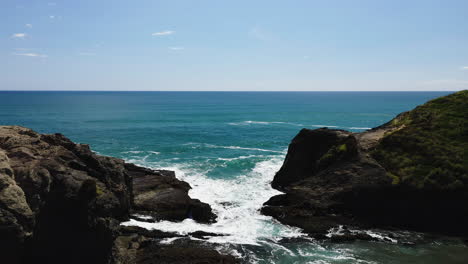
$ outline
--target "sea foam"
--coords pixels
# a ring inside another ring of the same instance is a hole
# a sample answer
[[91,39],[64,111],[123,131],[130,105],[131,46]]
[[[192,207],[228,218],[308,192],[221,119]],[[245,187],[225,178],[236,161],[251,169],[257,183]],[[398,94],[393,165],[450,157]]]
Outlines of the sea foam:
[[259,210],[264,202],[274,195],[280,194],[280,192],[271,188],[270,183],[275,173],[280,167],[282,163],[282,156],[277,156],[267,160],[258,162],[248,174],[239,176],[233,179],[211,179],[200,173],[183,170],[177,167],[167,167],[163,169],[174,170],[178,178],[188,182],[192,187],[189,194],[192,198],[196,198],[211,205],[213,210],[218,216],[217,222],[212,224],[201,224],[189,219],[180,222],[162,221],[154,223],[140,222],[134,219],[122,224],[124,225],[134,225],[149,229],[155,229],[183,234],[187,234],[198,230],[226,235],[208,238],[208,242],[222,243],[259,245],[269,241],[276,241],[282,238],[304,236],[300,229],[283,225],[270,217],[260,214]]

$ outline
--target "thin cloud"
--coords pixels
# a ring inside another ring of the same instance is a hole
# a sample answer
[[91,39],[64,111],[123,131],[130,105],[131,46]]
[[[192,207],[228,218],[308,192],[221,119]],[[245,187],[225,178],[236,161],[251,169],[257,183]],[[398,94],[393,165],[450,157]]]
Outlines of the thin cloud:
[[258,40],[264,41],[271,40],[272,38],[269,32],[268,32],[263,28],[257,25],[249,29],[248,34],[251,38]]
[[97,53],[89,52],[79,52],[78,55],[83,56],[95,56],[96,54]]
[[182,50],[185,48],[183,47],[176,46],[174,47],[169,47],[170,50]]
[[468,70],[468,66],[463,66],[462,65],[461,70]]
[[13,55],[21,56],[32,57],[36,57],[45,58],[48,56],[44,54],[32,53],[15,53]]
[[54,15],[50,15],[49,17],[50,19],[54,19],[56,17]]
[[33,27],[32,24],[28,24],[30,23],[24,25],[28,28],[32,28]]
[[152,33],[152,36],[160,36],[171,35],[175,33],[175,31],[167,30],[168,31],[164,31]]
[[28,35],[25,33],[16,33],[11,36],[13,38],[24,38]]

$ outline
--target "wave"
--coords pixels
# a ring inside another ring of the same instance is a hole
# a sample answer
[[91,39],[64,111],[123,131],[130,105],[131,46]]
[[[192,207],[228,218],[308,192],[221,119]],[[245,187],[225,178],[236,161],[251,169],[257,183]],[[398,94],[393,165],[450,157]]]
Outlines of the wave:
[[144,151],[124,151],[120,153],[129,154],[137,154],[144,153]]
[[135,154],[148,153],[156,155],[159,155],[160,153],[161,152],[151,151],[142,151],[133,150],[129,151],[124,151],[120,153],[127,154]]
[[268,216],[261,215],[259,210],[270,197],[282,193],[271,188],[270,182],[276,172],[282,164],[282,156],[277,156],[269,160],[258,162],[249,173],[230,179],[212,179],[199,172],[183,170],[178,167],[164,167],[166,169],[175,171],[178,178],[188,182],[192,187],[189,193],[191,197],[210,204],[213,210],[218,216],[217,222],[213,224],[201,224],[189,219],[180,222],[162,221],[152,223],[140,222],[134,219],[122,224],[124,225],[135,225],[149,229],[154,229],[185,234],[199,230],[209,232],[225,234],[225,236],[211,237],[207,242],[249,245],[259,245],[268,241],[274,241],[286,237],[295,237],[304,236],[300,229],[283,225]]
[[237,146],[226,146],[210,144],[201,143],[189,142],[182,145],[192,145],[192,148],[201,148],[199,147],[214,148],[232,149],[243,150],[256,151],[265,152],[278,153],[285,154],[286,152],[286,150],[281,151],[266,149],[257,148],[253,148]]
[[232,149],[249,150],[255,151],[268,152],[279,153],[283,153],[286,151],[279,151],[266,149],[256,148],[252,148],[236,146],[223,146],[213,145],[207,144],[208,147],[219,148]]
[[254,124],[261,125],[280,124],[284,124],[298,126],[304,126],[301,124],[288,122],[276,121],[256,121],[246,120],[248,121],[235,122],[231,122],[227,124],[237,126],[245,125],[249,125]]
[[350,127],[347,129],[360,130],[368,130],[373,128],[367,127]]
[[263,158],[268,156],[260,155],[248,155],[246,156],[242,156],[231,158],[218,158],[215,160],[224,161],[231,161],[247,159],[254,158]]
[[319,127],[320,128],[324,127],[333,128],[339,128],[339,126],[329,125],[311,125],[309,126],[315,127]]
[[[243,259],[247,263],[290,263],[294,262],[309,263],[376,263],[371,261],[366,261],[356,255],[355,251],[346,244],[340,244],[328,246],[309,237],[298,228],[285,225],[268,216],[261,215],[259,211],[265,201],[271,197],[282,193],[271,188],[270,183],[274,175],[282,165],[284,155],[274,154],[267,154],[263,155],[245,155],[232,158],[218,158],[219,160],[228,161],[239,159],[250,159],[258,161],[249,172],[230,179],[211,178],[206,175],[212,168],[209,161],[205,162],[203,167],[188,162],[176,164],[142,159],[131,161],[139,165],[160,169],[175,170],[177,178],[188,182],[192,188],[189,192],[191,197],[210,204],[214,212],[218,217],[217,222],[212,224],[203,224],[187,219],[181,222],[161,221],[151,223],[135,220],[145,218],[141,215],[135,215],[135,219],[122,223],[122,225],[139,226],[150,230],[155,229],[185,235],[192,232],[201,231],[223,234],[224,236],[211,237],[206,241],[216,244],[216,250],[222,253],[234,255]],[[410,241],[414,234],[410,232],[393,237],[394,232],[383,232],[372,230],[355,230],[348,227],[351,232],[364,232],[380,241],[391,241],[393,245],[397,245],[400,241]],[[171,244],[180,238],[168,238],[159,242],[163,244]],[[342,227],[329,230],[329,236],[343,231]],[[297,243],[284,242],[283,238],[300,238]]]

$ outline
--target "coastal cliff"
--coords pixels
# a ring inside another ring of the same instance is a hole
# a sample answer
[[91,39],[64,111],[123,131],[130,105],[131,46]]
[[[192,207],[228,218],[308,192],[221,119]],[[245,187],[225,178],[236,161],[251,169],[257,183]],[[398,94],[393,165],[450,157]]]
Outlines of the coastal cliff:
[[214,222],[216,217],[212,212],[210,206],[188,196],[189,184],[175,178],[175,174],[170,171],[152,170],[127,163],[120,159],[98,155],[92,152],[88,145],[74,143],[60,134],[44,135],[23,127],[15,126],[0,126],[0,262],[9,264],[26,263],[186,263],[193,258],[194,263],[233,263],[234,259],[228,256],[223,256],[214,250],[195,244],[185,244],[181,246],[160,246],[155,240],[178,235],[119,226],[121,222],[128,220],[131,214],[143,214],[152,216],[154,220],[168,220],[177,221],[190,217],[197,221],[207,223]]
[[323,128],[314,130],[304,129],[292,140],[283,165],[272,180],[272,186],[285,193],[273,197],[265,203],[262,209],[263,214],[272,216],[282,223],[299,227],[316,237],[323,237],[331,228],[341,225],[368,228],[396,228],[463,236],[468,236],[468,209],[466,205],[468,201],[468,91],[461,91],[447,96],[432,100],[408,112],[402,113],[386,124],[361,133],[354,133],[342,130]]

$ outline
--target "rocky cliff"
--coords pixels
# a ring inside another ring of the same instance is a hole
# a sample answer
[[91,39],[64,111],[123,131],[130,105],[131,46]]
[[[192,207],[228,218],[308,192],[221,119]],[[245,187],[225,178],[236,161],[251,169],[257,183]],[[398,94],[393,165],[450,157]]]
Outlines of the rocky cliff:
[[[169,254],[175,250],[169,247],[159,248],[157,243],[152,243],[154,235],[149,237],[142,231],[131,233],[121,230],[120,222],[129,219],[130,213],[143,213],[151,215],[156,219],[179,220],[191,217],[200,222],[213,222],[216,216],[211,212],[210,206],[188,196],[189,185],[185,182],[177,180],[173,172],[151,170],[126,163],[120,159],[96,155],[87,145],[74,143],[60,134],[43,135],[26,128],[15,126],[0,126],[0,262],[9,264],[24,263],[160,263],[172,258],[173,262],[182,263],[189,258],[200,259],[206,263],[233,262],[233,258],[223,257],[214,250],[187,245],[175,255]],[[148,257],[148,247],[152,248],[151,253],[159,258],[159,262]],[[145,240],[144,244],[136,243],[135,239],[141,241]],[[153,251],[162,252],[162,257]],[[131,260],[122,257],[131,255]],[[163,237],[174,236],[166,233]]]
[[468,235],[468,228],[466,224],[468,220],[468,174],[468,91],[463,91],[433,100],[411,111],[403,113],[384,125],[361,133],[353,133],[341,130],[323,128],[314,130],[304,129],[292,140],[283,165],[273,179],[272,186],[285,193],[274,197],[265,203],[262,212],[273,217],[286,224],[301,227],[307,232],[318,237],[323,236],[329,229],[338,225],[348,225],[360,227],[399,228],[464,236]]

